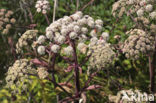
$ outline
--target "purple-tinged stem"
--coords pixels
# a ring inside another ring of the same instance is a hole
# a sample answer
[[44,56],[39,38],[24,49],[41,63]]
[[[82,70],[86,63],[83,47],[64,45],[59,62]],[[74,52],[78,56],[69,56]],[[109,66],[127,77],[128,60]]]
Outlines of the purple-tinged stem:
[[155,76],[156,62],[156,36],[155,39],[155,49],[152,59],[150,55],[149,57],[149,65],[150,79],[150,91],[153,93],[155,93]]
[[[56,81],[54,73],[55,64],[56,58],[56,54],[54,54],[52,60],[51,70],[52,72],[52,79],[55,83]],[[53,85],[56,87],[56,84]]]
[[[155,70],[152,58],[149,56],[149,66],[150,80],[150,90],[153,94],[154,93],[155,85]],[[154,59],[154,58],[153,57],[153,59]]]
[[47,14],[44,14],[46,20],[48,25],[50,25],[50,22],[48,18]]
[[[77,58],[76,47],[74,41],[71,41],[71,46],[73,47],[74,53],[73,51],[74,62],[75,70],[74,68],[75,77],[75,81],[76,93],[74,94],[78,95],[80,90],[80,86],[79,75],[79,67]],[[77,101],[76,100],[76,102],[77,102]]]

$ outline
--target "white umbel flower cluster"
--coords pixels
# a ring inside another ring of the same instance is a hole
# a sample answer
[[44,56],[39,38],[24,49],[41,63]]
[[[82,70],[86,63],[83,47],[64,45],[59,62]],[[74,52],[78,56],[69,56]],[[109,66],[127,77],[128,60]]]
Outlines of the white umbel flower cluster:
[[153,6],[154,5],[148,4],[145,9],[146,9],[147,12],[151,12],[153,10]]
[[40,13],[41,12],[44,14],[48,13],[46,12],[50,10],[50,5],[48,0],[38,0],[36,3],[35,8],[38,10],[36,11]]
[[35,40],[38,32],[37,30],[29,30],[27,31],[19,38],[17,43],[16,46],[16,53],[23,53],[23,49],[26,48],[28,48],[30,43],[32,43],[34,40],[34,38]]
[[38,75],[40,79],[46,79],[44,78],[48,77],[49,73],[47,72],[46,68],[42,67],[38,67],[37,69]]
[[58,53],[60,49],[60,46],[55,44],[56,45],[51,46],[51,51],[55,53]]
[[[8,34],[10,29],[11,29],[13,24],[15,24],[16,20],[16,19],[12,17],[13,13],[13,11],[4,9],[0,9],[0,31],[2,34]],[[1,32],[1,31],[2,31],[3,32]]]
[[156,19],[156,11],[154,11],[149,14],[149,15],[151,19]]
[[87,50],[88,46],[89,45],[84,44],[86,43],[80,42],[77,47],[77,48],[81,53],[85,54]]
[[155,49],[155,45],[154,36],[151,35],[140,29],[133,29],[128,32],[127,33],[127,34],[131,34],[130,35],[126,41],[124,42],[123,49],[122,48],[123,54],[124,52],[127,58],[135,59],[139,59],[139,58],[141,54],[143,55],[147,55],[152,54]]
[[113,61],[115,57],[115,53],[110,45],[111,44],[106,43],[105,40],[97,40],[93,41],[90,43],[94,42],[94,44],[91,44],[93,45],[89,47],[88,55],[90,55],[89,64],[88,70],[90,71],[93,70],[101,70],[103,68],[108,68],[111,64],[112,66]]
[[76,39],[78,35],[76,32],[71,32],[69,35],[70,38],[72,39]]
[[[44,44],[50,44],[50,51],[54,53],[59,53],[59,52],[69,56],[72,55],[73,51],[74,51],[72,45],[71,47],[71,42],[77,41],[79,41],[75,44],[77,49],[82,53],[86,53],[86,51],[88,47],[86,43],[87,40],[89,40],[89,36],[88,36],[89,34],[91,38],[95,38],[94,37],[98,38],[100,36],[97,34],[101,34],[102,33],[103,21],[99,19],[95,20],[91,17],[88,15],[84,15],[83,17],[83,13],[81,11],[77,11],[76,13],[69,16],[64,16],[64,17],[57,20],[50,24],[49,27],[46,28],[46,34],[45,36],[41,36],[38,38],[38,42],[43,46],[44,46],[43,42],[47,42],[49,42]],[[104,36],[103,39],[108,40],[108,38],[105,34],[105,38]],[[41,51],[40,49],[38,52],[40,55],[45,53],[43,53],[39,52]],[[46,45],[45,48],[47,47]],[[41,49],[41,47],[39,48]],[[46,41],[45,40],[46,38]],[[65,46],[62,46],[63,45]],[[60,52],[61,51],[63,52]]]
[[64,54],[69,56],[73,54],[74,51],[72,47],[70,46],[67,47],[63,49]]
[[155,23],[156,19],[156,7],[155,9],[156,4],[156,0],[118,0],[118,1],[114,3],[112,13],[115,17],[119,17],[119,18],[123,16],[123,14],[125,14],[130,17],[137,26],[135,27],[138,27],[140,30],[141,28],[145,30],[145,29],[151,32],[155,33],[156,31],[155,29],[156,27]]
[[[10,87],[14,85],[17,86],[21,85],[21,83],[25,81],[27,78],[28,80],[28,78],[30,74],[34,75],[32,74],[37,74],[37,72],[35,68],[34,69],[31,62],[30,62],[26,59],[18,59],[20,60],[16,60],[14,64],[12,65],[14,66],[9,67],[6,78],[5,78],[7,85],[7,87],[12,88]],[[26,90],[27,89],[27,85],[25,84],[22,85],[22,90]],[[30,82],[31,82],[31,81],[29,78]]]
[[144,10],[143,9],[139,9],[137,12],[138,17],[140,17],[144,15]]
[[44,55],[45,54],[45,50],[46,50],[44,46],[40,46],[37,48],[37,52],[41,55]]
[[101,35],[104,40],[108,41],[109,39],[109,33],[105,32],[103,32],[102,35]]
[[120,17],[124,14],[131,14],[131,15],[136,13],[138,17],[147,16],[148,16],[147,18],[152,14],[150,13],[155,12],[155,10],[153,10],[156,3],[156,1],[154,0],[120,0],[116,2],[115,2],[113,6],[112,11],[113,15],[117,17]]
[[40,36],[39,37],[37,41],[38,44],[43,44],[45,42],[46,38],[46,37],[42,35]]

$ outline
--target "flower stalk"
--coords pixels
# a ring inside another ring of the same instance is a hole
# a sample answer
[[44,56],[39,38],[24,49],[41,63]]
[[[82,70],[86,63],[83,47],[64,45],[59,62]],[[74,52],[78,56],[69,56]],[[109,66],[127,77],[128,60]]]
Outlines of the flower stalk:
[[[153,57],[152,59],[149,55],[149,65],[150,79],[150,90],[153,94],[155,91],[155,77],[156,63],[156,43],[155,44],[155,51],[153,55]],[[155,40],[156,42],[156,37],[155,36]]]
[[150,80],[150,90],[153,94],[155,90],[154,91],[155,85],[155,72],[154,63],[153,65],[154,61],[154,57],[152,61],[152,59],[149,55],[149,66]]
[[74,62],[74,66],[75,80],[75,85],[76,91],[76,95],[79,94],[80,88],[79,75],[79,70],[78,66],[79,68],[78,63],[76,49],[76,47],[74,41],[71,41],[71,46],[73,47],[74,53],[73,51]]
[[48,25],[50,25],[50,22],[47,16],[47,14],[44,14],[46,20]]

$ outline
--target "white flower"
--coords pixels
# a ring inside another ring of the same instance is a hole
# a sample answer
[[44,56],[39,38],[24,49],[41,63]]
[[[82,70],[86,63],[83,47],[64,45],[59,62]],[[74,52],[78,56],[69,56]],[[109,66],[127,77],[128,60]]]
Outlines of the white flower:
[[82,18],[83,14],[81,11],[77,11],[76,14],[80,17],[78,18]]
[[42,10],[42,13],[45,14],[48,12],[46,10]]
[[144,11],[141,9],[140,8],[137,12],[137,14],[139,17],[144,15]]
[[103,25],[103,21],[99,19],[95,21],[96,25],[104,26]]
[[37,8],[37,11],[38,13],[41,12],[41,8]]
[[80,27],[76,25],[75,27],[74,25],[74,32],[77,32],[75,33],[80,32]]
[[68,16],[64,16],[63,20],[62,18],[62,23],[63,23],[67,24],[71,22],[73,20]]
[[94,38],[91,38],[89,46],[90,48],[93,44],[94,45],[97,43],[98,39],[97,37],[92,37]]
[[60,35],[57,41],[59,42],[57,43],[63,44],[65,42],[66,38],[64,36]]
[[44,6],[41,8],[46,9],[48,8],[47,5],[42,5]]
[[77,47],[78,50],[80,50],[85,46],[87,45],[83,43],[79,43]]
[[44,0],[43,3],[45,5],[50,3],[46,0]]
[[89,20],[88,22],[88,26],[92,28],[94,28],[95,23],[94,22],[93,20]]
[[62,29],[61,30],[61,34],[65,36],[66,36],[68,32],[68,29],[64,29],[66,28]]
[[119,2],[115,2],[112,7],[112,11],[115,11],[119,8],[120,4]]
[[85,42],[87,40],[87,36],[83,34],[81,34],[81,36],[79,38],[79,42]]
[[101,32],[102,30],[102,26],[100,25],[96,25],[95,27],[97,31],[97,32]]
[[38,8],[41,6],[38,4],[36,4],[35,7]]
[[134,3],[134,0],[129,0],[128,3],[129,5],[130,3],[130,5]]
[[41,10],[43,14],[46,14],[48,12],[46,11],[50,9],[49,2],[50,1],[45,0],[41,0],[43,1],[40,0],[38,1],[37,1],[35,6],[37,10],[37,12],[41,12]]
[[91,38],[90,42],[97,42],[98,40],[98,38],[96,37],[92,37],[94,38]]
[[87,24],[87,20],[84,18],[80,19],[77,21],[77,22],[79,26],[81,26],[85,24]]
[[97,37],[97,35],[96,30],[92,30],[90,34],[92,37]]
[[151,10],[152,12],[153,6],[150,4],[148,4],[146,7],[146,11],[150,12]]
[[73,54],[73,48],[70,46],[67,47],[63,49],[65,50],[63,50],[65,54],[69,56]]
[[81,18],[78,14],[74,14],[70,16],[72,17],[72,19],[76,21],[77,20]]
[[47,31],[46,33],[46,37],[51,40],[54,38],[53,32],[51,31]]
[[83,43],[79,43],[77,47],[78,50],[83,53],[86,53],[87,47],[87,45]]
[[40,36],[39,37],[37,41],[40,45],[41,44],[44,43],[46,38],[46,37],[42,35]]
[[89,30],[85,27],[82,27],[81,30],[83,34],[86,34],[88,31]]
[[36,2],[39,4],[42,4],[42,1],[40,0]]
[[52,31],[52,28],[51,27],[47,27],[46,30],[47,31],[45,32]]
[[149,14],[151,18],[152,19],[156,19],[156,12],[155,11]]
[[62,21],[61,23],[62,20],[61,19],[58,21],[54,21],[51,25],[56,27],[59,28],[60,28],[62,24],[61,25]]
[[76,39],[77,37],[77,33],[73,32],[72,31],[69,35],[70,38],[72,39]]
[[82,37],[82,39],[87,40],[87,36],[83,34],[81,35]]
[[40,55],[44,55],[45,53],[45,47],[43,46],[39,46],[37,50],[37,51]]
[[68,25],[67,28],[69,31],[72,31],[74,26],[72,23]]
[[140,6],[144,6],[146,4],[146,0],[142,0],[140,3]]
[[89,22],[90,21],[94,21],[94,19],[93,18],[89,16],[87,20]]
[[40,67],[38,68],[37,69],[38,75],[40,79],[46,79],[44,78],[48,77],[49,73],[47,72],[46,68]]
[[103,32],[101,36],[103,37],[103,39],[107,41],[109,38],[109,33],[105,32]]
[[52,52],[57,53],[59,52],[60,48],[60,46],[55,44],[56,45],[52,45],[51,50]]
[[50,25],[49,27],[51,31],[56,32],[58,31],[58,29],[57,25]]
[[98,39],[97,44],[101,44],[105,45],[106,44],[106,40],[99,40]]
[[59,32],[55,32],[55,35],[54,40],[57,42],[60,36],[60,33]]

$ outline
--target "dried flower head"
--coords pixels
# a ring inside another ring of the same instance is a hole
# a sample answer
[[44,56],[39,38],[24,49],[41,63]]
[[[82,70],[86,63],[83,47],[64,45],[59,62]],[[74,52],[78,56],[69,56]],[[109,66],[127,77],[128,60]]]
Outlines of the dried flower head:
[[30,47],[29,46],[29,44],[31,44],[36,37],[38,32],[37,30],[29,30],[27,31],[19,38],[17,43],[16,46],[16,52],[19,53],[23,53],[23,49],[26,48]]
[[120,18],[125,14],[133,19],[134,22],[141,25],[141,26],[148,27],[153,23],[154,23],[154,20],[156,20],[156,8],[154,8],[156,3],[156,1],[154,0],[118,0],[118,1],[114,3],[112,11],[112,13],[115,17],[119,17]]
[[[16,85],[14,86],[18,86],[26,80],[24,79],[28,79],[29,75],[37,74],[37,72],[35,68],[34,69],[31,62],[30,62],[26,59],[18,59],[20,60],[16,60],[14,64],[12,65],[14,66],[9,67],[6,78],[7,87],[11,88],[11,86]],[[22,85],[22,90],[26,91],[25,90],[27,89],[27,85],[25,84]],[[31,82],[30,78],[29,81],[30,82]]]
[[123,54],[124,52],[127,58],[138,59],[141,54],[143,55],[147,55],[151,54],[154,50],[155,46],[154,45],[155,40],[154,42],[154,37],[148,33],[145,32],[145,31],[138,29],[133,29],[129,31],[128,30],[127,34],[131,34],[130,35],[126,41],[125,42],[123,46]]
[[48,77],[49,73],[47,72],[46,68],[42,67],[38,67],[37,69],[38,75],[40,79],[46,79],[44,78]]
[[115,53],[112,48],[110,44],[107,43],[103,40],[100,40],[96,41],[96,43],[90,47],[89,48],[88,55],[91,55],[89,61],[89,70],[95,69],[96,71],[96,69],[101,70],[103,68],[107,68],[112,64],[115,57]]
[[12,28],[12,23],[13,25],[16,21],[13,17],[12,19],[13,12],[9,10],[8,11],[5,9],[0,9],[0,31],[2,31],[2,34],[8,34],[10,29]]

